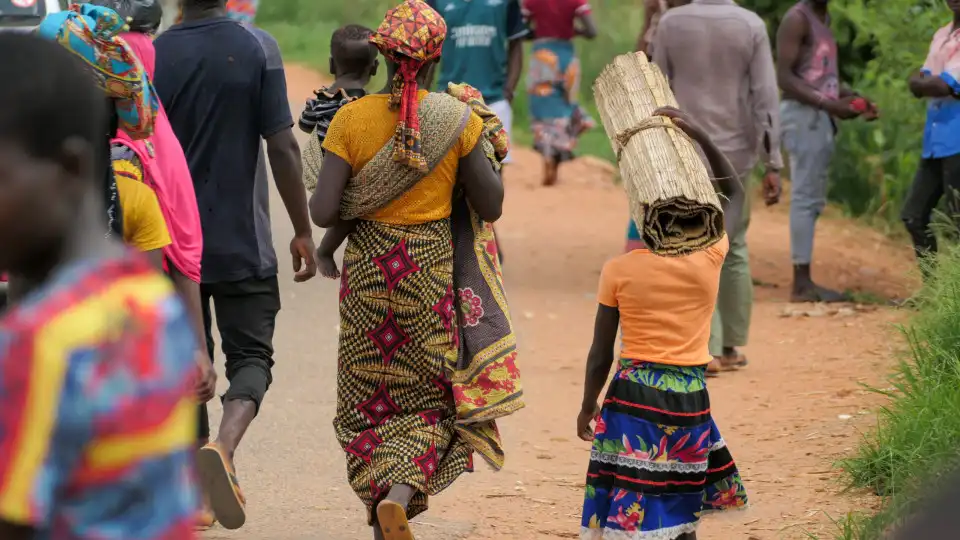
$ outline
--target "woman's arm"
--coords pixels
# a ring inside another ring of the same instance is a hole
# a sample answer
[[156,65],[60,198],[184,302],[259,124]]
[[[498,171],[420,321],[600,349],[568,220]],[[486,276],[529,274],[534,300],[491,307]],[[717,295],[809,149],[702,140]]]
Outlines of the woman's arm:
[[463,187],[467,198],[472,207],[485,222],[495,222],[502,215],[502,205],[504,197],[504,189],[502,181],[483,151],[482,146],[478,143],[469,154],[459,160],[458,173],[458,181]]
[[590,424],[599,413],[600,408],[598,401],[601,392],[606,382],[613,364],[615,342],[620,320],[619,308],[599,304],[596,316],[593,342],[588,355],[586,367],[583,398],[580,414],[578,418],[578,434],[582,440],[593,440],[593,431]]
[[327,151],[324,156],[318,178],[316,190],[311,197],[309,203],[310,214],[313,221],[318,227],[329,228],[335,226],[339,222],[341,197],[352,174],[352,167],[348,162],[331,151]]

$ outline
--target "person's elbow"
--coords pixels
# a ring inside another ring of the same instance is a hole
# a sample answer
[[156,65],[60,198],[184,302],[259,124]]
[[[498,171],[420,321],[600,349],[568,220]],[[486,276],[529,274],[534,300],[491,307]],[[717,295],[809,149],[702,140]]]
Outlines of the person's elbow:
[[492,189],[484,198],[484,203],[480,205],[475,205],[474,209],[482,220],[491,223],[496,222],[502,215],[503,209],[504,191],[501,183],[498,187]]
[[504,188],[501,178],[491,169],[489,172],[490,177],[487,182],[482,183],[485,185],[482,195],[478,197],[473,197],[471,202],[474,209],[482,220],[492,223],[495,222],[502,216],[504,196]]
[[289,162],[295,162],[298,158],[299,150],[299,146],[291,128],[287,128],[266,139],[267,153],[270,163]]
[[335,206],[330,204],[326,204],[318,194],[314,193],[311,198],[308,205],[311,219],[316,226],[323,228],[330,228],[336,225],[339,221],[339,206]]
[[791,81],[790,72],[788,68],[782,67],[780,63],[778,63],[775,71],[776,79],[778,85],[781,90],[786,90],[790,89]]

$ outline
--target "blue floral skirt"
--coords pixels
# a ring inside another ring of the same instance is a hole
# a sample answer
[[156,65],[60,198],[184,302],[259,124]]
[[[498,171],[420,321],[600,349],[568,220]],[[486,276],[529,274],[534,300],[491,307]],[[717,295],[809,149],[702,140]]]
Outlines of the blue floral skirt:
[[705,382],[705,367],[681,367],[624,360],[610,385],[596,429],[587,477],[582,521],[581,540],[671,540],[695,531],[704,512],[744,507],[747,502],[746,492],[734,461],[711,416],[709,399]]

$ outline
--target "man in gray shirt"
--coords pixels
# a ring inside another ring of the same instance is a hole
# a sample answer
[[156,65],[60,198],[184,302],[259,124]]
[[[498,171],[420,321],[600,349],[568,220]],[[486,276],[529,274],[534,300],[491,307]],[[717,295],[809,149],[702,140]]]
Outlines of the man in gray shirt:
[[[779,96],[771,48],[765,24],[755,13],[740,7],[732,0],[695,0],[688,4],[668,10],[660,20],[654,50],[654,61],[668,77],[680,107],[698,122],[730,160],[742,181],[747,182],[760,156],[765,167],[763,190],[767,205],[778,203],[781,190],[779,172],[782,166],[779,135]],[[712,373],[745,365],[746,360],[736,348],[746,345],[752,311],[753,291],[746,240],[746,232],[750,214],[748,203],[743,212],[745,222],[740,233],[730,239],[730,249],[723,267],[716,311],[713,320],[709,347],[714,360],[707,372]]]

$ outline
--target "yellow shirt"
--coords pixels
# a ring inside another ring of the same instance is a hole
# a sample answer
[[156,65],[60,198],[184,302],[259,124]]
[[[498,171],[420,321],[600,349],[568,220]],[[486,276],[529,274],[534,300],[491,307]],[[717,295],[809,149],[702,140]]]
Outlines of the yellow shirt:
[[[365,219],[396,225],[409,225],[425,223],[449,217],[452,210],[452,197],[457,178],[459,160],[469,154],[475,147],[483,131],[483,121],[477,114],[472,114],[459,139],[434,170],[399,198]],[[389,111],[388,106],[389,96],[377,94],[367,96],[346,105],[337,112],[328,129],[323,148],[350,163],[354,176],[369,162],[394,135],[398,120],[398,111]],[[421,91],[417,97],[421,102],[428,92]]]
[[708,348],[712,317],[717,298],[721,268],[729,247],[728,240],[725,236],[720,242],[704,250],[680,257],[667,257],[656,255],[646,249],[636,249],[611,260],[604,265],[601,275],[598,298],[600,304],[618,309],[620,317],[622,349],[621,356],[631,360],[681,366],[696,366],[708,364],[711,359]]
[[113,163],[123,220],[123,228],[124,242],[142,252],[146,252],[161,249],[172,242],[155,191],[142,182],[142,172],[139,166],[128,160],[113,159]]

